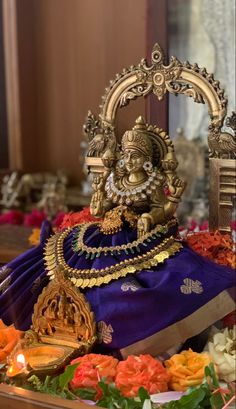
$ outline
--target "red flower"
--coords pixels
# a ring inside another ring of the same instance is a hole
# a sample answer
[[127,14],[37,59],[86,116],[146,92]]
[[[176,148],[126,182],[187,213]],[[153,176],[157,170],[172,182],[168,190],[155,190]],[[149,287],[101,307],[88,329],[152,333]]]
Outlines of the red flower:
[[66,215],[66,213],[64,212],[59,212],[56,216],[53,221],[53,226],[55,226],[55,228],[59,229]]
[[63,229],[68,227],[72,227],[77,224],[82,224],[82,223],[98,221],[99,219],[94,217],[91,215],[89,207],[87,207],[82,210],[83,211],[72,213],[72,212],[65,215],[63,220],[59,228],[59,229]]
[[232,328],[235,324],[236,326],[236,310],[234,310],[234,311],[227,315],[223,318],[223,326],[226,327]]
[[167,372],[162,363],[155,359],[150,355],[144,355],[136,356],[130,355],[126,361],[119,362],[117,369],[117,373],[115,381],[117,388],[121,391],[124,396],[130,397],[134,397],[138,395],[138,391],[140,387],[143,387],[151,394],[159,392],[164,392],[168,390],[167,384],[170,378]]
[[7,212],[0,215],[0,224],[10,224],[19,225],[23,223],[24,216],[22,211],[18,210],[11,210]]

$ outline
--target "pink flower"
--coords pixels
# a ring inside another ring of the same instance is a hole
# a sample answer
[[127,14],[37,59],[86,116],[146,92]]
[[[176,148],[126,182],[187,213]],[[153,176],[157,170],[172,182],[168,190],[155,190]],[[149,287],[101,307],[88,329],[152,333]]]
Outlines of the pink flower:
[[236,230],[236,220],[233,220],[231,223],[231,228],[232,230]]
[[10,224],[19,225],[23,223],[24,216],[22,211],[18,210],[11,210],[7,212],[0,215],[0,224]]
[[200,231],[208,231],[209,229],[209,223],[206,219],[200,226]]
[[31,213],[25,215],[24,220],[24,226],[29,227],[38,227],[40,228],[42,223],[46,218],[46,214],[42,211],[40,211],[37,209],[33,209],[31,212]]

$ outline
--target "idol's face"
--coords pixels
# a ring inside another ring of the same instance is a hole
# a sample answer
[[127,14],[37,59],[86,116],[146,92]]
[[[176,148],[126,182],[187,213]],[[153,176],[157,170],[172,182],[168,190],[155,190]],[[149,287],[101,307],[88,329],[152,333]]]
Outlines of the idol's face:
[[128,148],[130,149],[125,149],[124,152],[123,158],[126,170],[130,173],[133,173],[138,172],[141,170],[143,170],[143,165],[145,161],[145,158],[143,154],[138,150],[133,148]]

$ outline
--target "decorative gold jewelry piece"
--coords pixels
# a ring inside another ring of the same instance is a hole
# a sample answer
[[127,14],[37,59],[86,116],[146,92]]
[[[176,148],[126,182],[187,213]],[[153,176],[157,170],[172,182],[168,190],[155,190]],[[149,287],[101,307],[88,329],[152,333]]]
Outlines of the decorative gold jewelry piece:
[[125,206],[119,206],[111,210],[106,213],[103,221],[101,222],[100,229],[104,234],[113,234],[121,230],[124,221],[128,222],[131,228],[135,228],[137,224],[137,222],[138,216],[130,209]]
[[[169,229],[177,224],[177,220],[172,218],[169,222],[164,225],[158,225],[153,229],[140,238],[126,244],[114,246],[95,247],[91,247],[87,246],[84,242],[84,237],[89,227],[94,225],[100,228],[100,223],[95,223],[93,222],[82,225],[78,225],[78,231],[74,235],[74,242],[73,247],[74,251],[78,253],[79,256],[85,253],[90,255],[91,260],[98,256],[103,255],[111,254],[112,255],[123,251],[127,254],[141,251],[138,246],[143,245],[146,243],[161,237],[161,234],[167,233]],[[117,208],[113,209],[116,210]]]
[[175,240],[172,236],[163,240],[162,243],[144,254],[136,256],[131,259],[127,259],[108,267],[101,269],[76,269],[69,266],[66,262],[63,253],[63,246],[64,240],[71,231],[71,228],[64,230],[64,232],[57,234],[49,239],[46,245],[44,258],[47,272],[52,280],[54,277],[54,270],[60,266],[64,269],[66,277],[71,280],[74,285],[81,288],[89,288],[106,284],[113,280],[119,279],[120,277],[124,277],[128,274],[133,274],[140,271],[151,268],[162,262],[179,251],[182,247],[181,243],[175,241]]
[[[141,201],[147,201],[150,196],[154,194],[158,186],[162,186],[165,180],[164,176],[158,173],[157,169],[154,169],[148,178],[148,179],[141,183],[136,187],[134,185],[128,186],[126,190],[124,187],[120,188],[116,186],[116,177],[114,172],[111,172],[106,182],[105,189],[107,193],[108,198],[112,200],[115,203],[122,205],[127,204],[125,205],[131,206],[134,202]],[[128,185],[128,181],[126,181],[126,185]]]

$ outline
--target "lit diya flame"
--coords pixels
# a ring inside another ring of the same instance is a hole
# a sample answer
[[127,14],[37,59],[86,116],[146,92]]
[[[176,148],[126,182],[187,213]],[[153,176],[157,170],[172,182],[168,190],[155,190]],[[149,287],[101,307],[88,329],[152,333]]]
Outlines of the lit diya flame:
[[19,369],[23,369],[26,368],[26,362],[25,357],[23,353],[21,353],[17,355],[16,358],[16,365],[17,365]]
[[10,377],[13,377],[21,374],[22,375],[26,375],[28,374],[27,367],[27,363],[25,357],[23,353],[20,353],[16,355],[12,361],[7,371],[7,375]]

